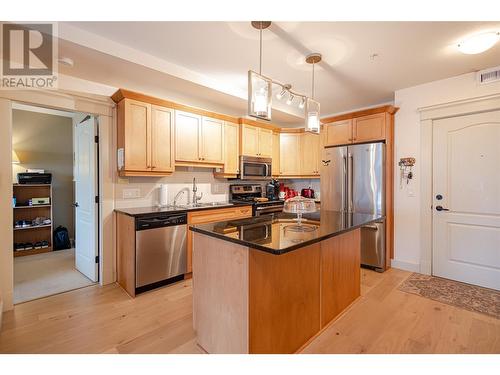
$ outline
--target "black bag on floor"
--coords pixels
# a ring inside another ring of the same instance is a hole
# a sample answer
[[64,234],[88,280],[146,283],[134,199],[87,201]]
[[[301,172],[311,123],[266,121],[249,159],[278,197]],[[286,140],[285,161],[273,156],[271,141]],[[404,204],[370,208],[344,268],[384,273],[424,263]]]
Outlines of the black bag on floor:
[[62,226],[58,226],[54,231],[53,239],[54,249],[55,250],[60,250],[69,249],[71,248],[71,244],[67,228],[66,228]]

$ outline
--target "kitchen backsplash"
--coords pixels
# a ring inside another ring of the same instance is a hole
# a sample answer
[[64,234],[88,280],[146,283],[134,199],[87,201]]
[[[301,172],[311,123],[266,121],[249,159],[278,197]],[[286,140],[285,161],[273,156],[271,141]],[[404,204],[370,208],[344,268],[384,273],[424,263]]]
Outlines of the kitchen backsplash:
[[[115,207],[120,208],[143,207],[153,206],[158,205],[160,184],[164,184],[168,185],[168,203],[172,205],[175,195],[183,188],[185,192],[178,199],[178,203],[183,204],[192,199],[192,182],[195,177],[198,190],[197,195],[204,194],[200,202],[216,202],[227,201],[229,198],[229,185],[236,183],[255,183],[257,182],[234,180],[230,181],[223,179],[215,179],[211,169],[198,168],[178,167],[172,176],[160,178],[142,177],[137,177],[119,178],[118,182],[115,186]],[[298,179],[296,180],[283,180],[286,186],[299,191],[303,188],[311,187],[317,192],[319,192],[319,179],[314,179],[306,180]],[[266,185],[263,181],[261,185]]]

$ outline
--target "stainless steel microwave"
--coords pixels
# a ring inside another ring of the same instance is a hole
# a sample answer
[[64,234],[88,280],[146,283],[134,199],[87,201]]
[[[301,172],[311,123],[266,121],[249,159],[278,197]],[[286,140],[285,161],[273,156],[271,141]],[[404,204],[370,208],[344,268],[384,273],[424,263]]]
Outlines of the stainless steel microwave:
[[272,158],[255,157],[245,156],[240,156],[240,179],[245,180],[267,180],[272,178]]

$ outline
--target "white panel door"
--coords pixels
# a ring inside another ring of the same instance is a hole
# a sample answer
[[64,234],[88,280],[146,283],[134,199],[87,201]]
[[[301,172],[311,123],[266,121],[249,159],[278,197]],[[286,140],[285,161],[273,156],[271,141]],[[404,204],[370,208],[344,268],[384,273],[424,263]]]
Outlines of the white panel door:
[[433,133],[433,275],[500,290],[500,111],[483,113],[440,120],[435,122]]
[[94,282],[98,280],[98,264],[95,259],[98,254],[98,245],[97,226],[98,214],[97,205],[95,198],[97,195],[97,168],[96,157],[97,145],[95,142],[96,126],[94,117],[90,116],[82,122],[76,125],[75,134],[75,169],[76,173],[75,177],[76,217],[75,235],[76,239],[75,254],[76,269]]

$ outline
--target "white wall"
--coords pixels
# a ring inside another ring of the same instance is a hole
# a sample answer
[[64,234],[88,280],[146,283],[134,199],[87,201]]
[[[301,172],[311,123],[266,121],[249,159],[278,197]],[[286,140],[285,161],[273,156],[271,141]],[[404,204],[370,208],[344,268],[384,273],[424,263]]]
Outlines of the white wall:
[[[418,109],[423,107],[500,93],[500,82],[483,85],[477,84],[475,80],[475,72],[400,90],[395,92],[395,106],[400,108],[395,117],[395,160],[394,203],[395,237],[395,254],[393,263],[394,267],[407,269],[413,271],[419,271],[420,267],[421,246],[420,237],[420,193],[419,189],[420,183],[420,116]],[[416,157],[416,164],[414,171],[414,180],[400,190],[399,181],[399,171],[398,160],[403,157]]]

